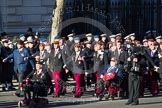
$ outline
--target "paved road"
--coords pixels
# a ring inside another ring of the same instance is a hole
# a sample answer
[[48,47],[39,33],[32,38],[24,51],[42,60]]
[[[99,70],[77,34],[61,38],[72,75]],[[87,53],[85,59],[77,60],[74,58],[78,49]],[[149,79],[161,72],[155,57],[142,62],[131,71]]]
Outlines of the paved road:
[[[98,99],[92,96],[93,91],[92,93],[93,88],[88,89],[88,91],[84,93],[84,95],[80,98],[73,98],[71,93],[71,89],[74,82],[72,81],[69,82],[72,83],[69,87],[67,87],[68,92],[66,95],[59,98],[53,98],[52,96],[48,96],[49,104],[45,106],[40,107],[43,108],[79,108],[135,108],[162,108],[162,89],[159,95],[155,97],[152,97],[148,91],[146,90],[144,98],[140,98],[140,105],[134,106],[129,105],[127,106],[124,104],[128,101],[125,99],[121,100],[107,101],[103,99],[103,101],[98,101]],[[17,108],[17,105],[18,101],[22,98],[17,97],[13,95],[15,91],[12,91],[8,92],[0,92],[0,108]],[[14,82],[15,87],[17,88],[18,83]],[[1,86],[0,88],[1,90]]]
[[[92,92],[86,92],[83,97],[79,98],[73,98],[71,94],[72,93],[69,93],[62,97],[58,98],[54,98],[50,96],[48,97],[49,101],[49,104],[45,106],[42,106],[42,108],[135,108],[162,108],[162,93],[159,94],[159,96],[153,97],[149,95],[145,95],[145,97],[144,98],[140,98],[140,105],[136,106],[127,105],[129,106],[127,106],[123,104],[127,102],[127,100],[118,100],[108,101],[102,100],[104,101],[98,101],[98,99],[92,96]],[[17,102],[22,98],[19,98],[13,95],[14,92],[0,92],[0,108],[17,108]]]

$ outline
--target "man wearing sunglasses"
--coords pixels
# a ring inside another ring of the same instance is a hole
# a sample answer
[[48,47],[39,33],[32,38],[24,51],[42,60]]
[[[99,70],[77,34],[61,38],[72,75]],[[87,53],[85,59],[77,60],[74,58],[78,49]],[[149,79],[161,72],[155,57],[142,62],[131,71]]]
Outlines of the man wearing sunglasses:
[[103,94],[106,90],[107,94],[105,98],[107,101],[110,97],[113,100],[115,96],[117,96],[118,89],[117,84],[118,86],[120,82],[119,80],[123,73],[122,72],[118,63],[117,64],[117,60],[116,57],[112,57],[110,61],[110,64],[107,64],[104,69],[101,73],[100,78],[97,82],[98,85],[97,86],[100,90],[99,100],[101,100],[102,99],[104,94]]

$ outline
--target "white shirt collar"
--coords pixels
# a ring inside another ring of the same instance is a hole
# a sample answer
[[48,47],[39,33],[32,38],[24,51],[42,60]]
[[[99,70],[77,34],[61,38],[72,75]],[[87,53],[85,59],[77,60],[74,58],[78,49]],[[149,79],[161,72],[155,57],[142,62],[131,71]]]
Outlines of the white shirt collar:
[[40,70],[37,70],[37,75],[41,74],[42,72],[43,74],[42,69],[38,69]]
[[76,52],[77,55],[81,54],[80,53],[80,51]]

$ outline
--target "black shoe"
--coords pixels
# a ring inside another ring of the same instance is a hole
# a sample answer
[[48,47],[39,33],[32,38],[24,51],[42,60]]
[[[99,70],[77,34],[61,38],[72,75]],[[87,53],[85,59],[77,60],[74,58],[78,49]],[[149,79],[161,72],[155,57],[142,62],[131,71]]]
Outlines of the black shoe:
[[54,92],[52,91],[54,90],[50,89],[49,88],[48,95],[50,95]]
[[98,93],[94,93],[93,96],[98,98],[99,96],[99,94]]
[[130,104],[132,105],[139,105],[139,102],[134,102],[132,103]]
[[80,98],[82,96],[74,95],[72,96],[75,98]]
[[105,100],[109,100],[110,96],[111,95],[107,94],[105,96]]
[[16,90],[16,89],[12,87],[8,87],[9,92],[10,91],[12,91]]
[[82,93],[79,95],[83,96],[84,92],[80,92]]
[[60,96],[55,94],[51,97],[55,98],[59,98]]
[[125,103],[125,105],[130,105],[131,103],[132,102],[129,102]]
[[93,93],[93,96],[96,96],[96,93]]
[[60,95],[64,96],[67,92],[65,91],[63,91]]
[[118,100],[124,99],[124,97],[117,97]]
[[74,91],[73,89],[72,94],[75,94],[75,90]]
[[152,94],[153,98],[154,97],[158,96],[158,94]]
[[102,95],[104,94],[101,94],[97,97],[99,97],[99,101],[101,101],[104,96]]
[[4,87],[2,87],[2,91],[6,91],[6,88]]
[[111,101],[112,100],[114,100],[114,95],[112,93],[110,96]]

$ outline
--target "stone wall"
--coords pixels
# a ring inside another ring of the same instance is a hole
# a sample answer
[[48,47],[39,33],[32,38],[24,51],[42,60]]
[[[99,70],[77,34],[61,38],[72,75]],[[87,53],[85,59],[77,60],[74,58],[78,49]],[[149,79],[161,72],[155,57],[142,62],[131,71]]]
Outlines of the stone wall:
[[52,13],[54,7],[55,1],[56,0],[0,0],[0,32],[4,31],[10,33],[21,33],[25,32],[28,28],[29,27],[33,28],[33,32],[38,31],[42,32],[49,33],[51,29]]

